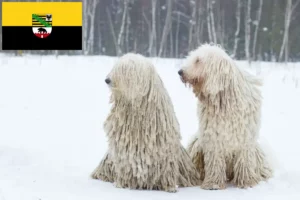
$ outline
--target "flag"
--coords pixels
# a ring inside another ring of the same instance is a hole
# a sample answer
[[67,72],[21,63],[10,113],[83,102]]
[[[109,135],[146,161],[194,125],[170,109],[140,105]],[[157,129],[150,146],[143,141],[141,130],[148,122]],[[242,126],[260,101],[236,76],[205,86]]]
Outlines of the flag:
[[2,49],[5,50],[82,50],[82,2],[2,2]]

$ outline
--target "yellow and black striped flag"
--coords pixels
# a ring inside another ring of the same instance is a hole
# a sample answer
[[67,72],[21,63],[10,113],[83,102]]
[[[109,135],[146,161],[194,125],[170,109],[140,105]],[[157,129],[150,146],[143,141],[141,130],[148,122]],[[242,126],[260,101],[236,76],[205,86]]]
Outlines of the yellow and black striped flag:
[[2,2],[2,49],[5,50],[82,50],[82,2]]

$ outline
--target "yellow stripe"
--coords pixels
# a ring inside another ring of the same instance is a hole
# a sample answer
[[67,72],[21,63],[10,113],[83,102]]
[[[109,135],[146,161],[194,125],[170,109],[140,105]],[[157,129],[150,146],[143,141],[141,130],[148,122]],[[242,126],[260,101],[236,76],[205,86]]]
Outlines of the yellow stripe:
[[46,14],[52,14],[52,26],[82,26],[82,2],[2,2],[2,26],[32,26],[32,14],[39,14],[43,15]]

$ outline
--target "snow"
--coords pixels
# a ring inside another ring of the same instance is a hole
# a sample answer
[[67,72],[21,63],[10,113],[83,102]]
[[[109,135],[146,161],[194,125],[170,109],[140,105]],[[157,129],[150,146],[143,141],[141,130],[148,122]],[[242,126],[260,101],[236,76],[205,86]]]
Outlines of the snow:
[[[300,125],[299,121],[300,115],[300,85],[299,81],[300,75],[299,63],[285,65],[272,63],[253,63],[248,70],[264,79],[263,93],[264,99],[260,142],[268,153],[275,168],[275,176],[267,182],[262,182],[256,187],[249,189],[240,189],[230,186],[226,190],[218,191],[208,191],[200,189],[200,187],[180,188],[178,192],[173,194],[159,191],[141,191],[115,188],[113,184],[91,179],[89,176],[102,158],[107,148],[107,139],[102,129],[102,125],[109,111],[109,90],[104,81],[116,58],[102,56],[86,57],[47,57],[35,56],[13,57],[0,55],[0,200],[63,200],[70,199],[74,200],[125,199],[154,199],[158,200],[197,199],[209,199],[278,200],[284,199],[293,200],[300,200],[300,148],[299,141]],[[172,98],[181,129],[183,145],[185,146],[197,129],[196,102],[191,90],[187,88],[180,82],[177,72],[181,64],[182,60],[152,58]],[[239,65],[248,68],[246,62],[240,61]]]

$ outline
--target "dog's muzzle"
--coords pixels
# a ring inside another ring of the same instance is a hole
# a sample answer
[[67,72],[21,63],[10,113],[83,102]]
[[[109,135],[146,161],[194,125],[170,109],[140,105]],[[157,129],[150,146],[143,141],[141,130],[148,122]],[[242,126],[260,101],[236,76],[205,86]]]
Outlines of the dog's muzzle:
[[178,72],[179,75],[182,82],[185,83],[186,83],[186,82],[183,69],[180,69]]
[[181,77],[183,74],[183,70],[181,68],[178,72],[178,73]]
[[108,78],[105,79],[106,84],[110,84],[111,82],[112,81]]

